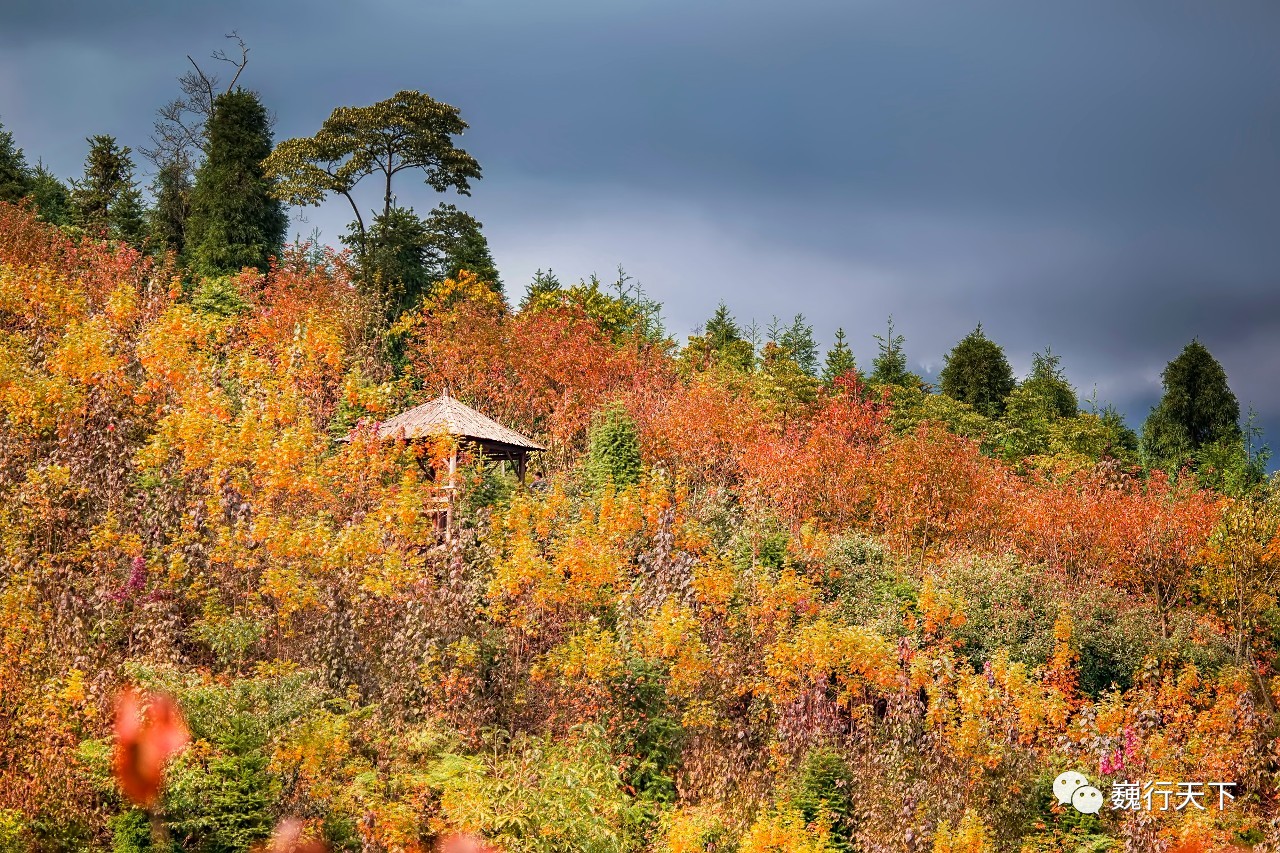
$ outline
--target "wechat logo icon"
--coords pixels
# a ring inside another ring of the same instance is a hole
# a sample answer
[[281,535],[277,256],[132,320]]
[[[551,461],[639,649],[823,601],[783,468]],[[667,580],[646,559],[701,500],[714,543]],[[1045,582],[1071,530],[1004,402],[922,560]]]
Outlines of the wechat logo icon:
[[1075,771],[1066,771],[1059,775],[1053,783],[1053,790],[1060,804],[1070,804],[1081,814],[1098,814],[1103,804],[1102,791],[1091,785],[1085,776]]

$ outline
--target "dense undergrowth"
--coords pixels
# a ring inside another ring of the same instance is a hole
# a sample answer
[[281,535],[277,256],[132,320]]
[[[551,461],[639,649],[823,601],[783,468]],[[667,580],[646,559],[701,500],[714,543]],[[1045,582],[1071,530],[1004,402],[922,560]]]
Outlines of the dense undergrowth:
[[[654,336],[626,302],[587,287],[543,295],[517,310],[464,274],[388,330],[352,282],[344,257],[293,250],[269,272],[184,284],[180,271],[128,249],[70,239],[16,207],[0,205],[0,850],[153,850],[147,816],[122,799],[110,775],[110,707],[124,683],[176,696],[194,740],[172,767],[160,809],[176,850],[248,850],[284,815],[301,818],[336,850],[419,851],[448,831],[477,832],[507,851],[762,851],[1201,850],[1275,844],[1278,504],[1269,487],[1207,489],[1202,478],[1143,472],[1106,419],[1093,413],[1012,426],[915,387],[868,387],[852,372],[825,384],[798,376],[783,360],[734,366],[698,338],[678,352]],[[532,491],[479,464],[466,467],[459,539],[442,546],[428,512],[430,460],[450,448],[377,442],[368,425],[446,388],[484,412],[545,442],[550,488]],[[1236,781],[1227,809],[1079,814],[1056,803],[1050,784],[1066,768],[1103,780]]]

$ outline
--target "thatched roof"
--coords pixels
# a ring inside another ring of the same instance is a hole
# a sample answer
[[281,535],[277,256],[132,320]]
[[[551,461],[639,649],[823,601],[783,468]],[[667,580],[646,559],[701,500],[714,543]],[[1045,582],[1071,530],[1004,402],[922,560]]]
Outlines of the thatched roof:
[[402,436],[408,440],[444,435],[450,435],[479,442],[537,451],[546,450],[543,446],[487,417],[452,397],[447,392],[440,397],[397,415],[381,423],[378,429],[378,438],[391,439]]

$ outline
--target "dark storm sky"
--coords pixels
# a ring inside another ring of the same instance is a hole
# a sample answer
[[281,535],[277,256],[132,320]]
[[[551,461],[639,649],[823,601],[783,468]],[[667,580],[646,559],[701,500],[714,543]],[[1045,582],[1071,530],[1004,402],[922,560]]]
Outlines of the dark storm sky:
[[[946,2],[828,0],[448,2],[133,2],[0,0],[0,117],[27,152],[67,178],[78,173],[89,133],[111,133],[135,148],[146,143],[154,109],[173,94],[188,53],[203,58],[236,28],[253,47],[244,83],[262,93],[283,137],[311,133],[335,105],[373,103],[402,88],[418,88],[461,108],[471,126],[462,143],[484,164],[485,178],[462,204],[482,220],[512,298],[518,299],[534,269],[552,267],[567,281],[622,265],[665,305],[668,327],[680,341],[724,299],[744,322],[804,311],[824,343],[843,324],[866,365],[888,314],[896,316],[915,369],[935,374],[947,349],[980,320],[1023,373],[1033,351],[1051,345],[1080,391],[1120,405],[1136,428],[1159,392],[1159,370],[1195,335],[1224,362],[1243,407],[1254,405],[1270,435],[1280,438],[1280,241],[1275,233],[1280,204],[1280,8],[1275,2],[1094,1]],[[335,241],[349,215],[334,202],[295,227]],[[399,201],[425,211],[439,199],[406,179],[398,188]]]

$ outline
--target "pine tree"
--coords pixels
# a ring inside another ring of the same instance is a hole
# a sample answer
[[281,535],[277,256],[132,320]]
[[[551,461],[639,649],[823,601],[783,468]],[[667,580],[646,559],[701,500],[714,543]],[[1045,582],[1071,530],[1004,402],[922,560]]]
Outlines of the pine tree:
[[613,405],[596,414],[589,436],[589,447],[584,468],[587,480],[596,487],[612,486],[620,488],[637,483],[643,470],[638,430],[634,421],[620,405]]
[[789,326],[783,328],[777,338],[777,342],[784,351],[800,368],[808,377],[817,378],[819,363],[818,350],[811,325],[807,323],[803,314],[796,314]]
[[871,377],[872,383],[879,385],[895,385],[907,387],[920,385],[920,378],[907,370],[907,360],[902,347],[906,339],[900,334],[895,334],[893,318],[889,316],[886,336],[875,335],[878,345],[878,354],[872,361],[873,371]]
[[1162,374],[1164,395],[1144,423],[1141,449],[1149,467],[1173,470],[1193,462],[1196,453],[1216,443],[1234,443],[1242,440],[1239,402],[1229,387],[1225,370],[1202,343],[1193,339],[1180,354],[1168,364]]
[[721,301],[713,315],[704,325],[703,335],[713,350],[720,351],[733,344],[743,340],[740,330],[726,303]]
[[264,173],[263,161],[272,151],[268,114],[255,93],[238,89],[216,97],[213,111],[206,125],[207,151],[205,160],[197,171],[186,234],[188,254],[196,270],[208,275],[238,272],[243,267],[267,268],[270,258],[281,250],[288,221],[283,205],[272,194],[273,186]]
[[183,254],[186,244],[187,222],[190,212],[192,184],[190,164],[180,154],[160,166],[152,187],[155,203],[149,218],[149,236],[159,252],[171,251],[179,255]]
[[540,307],[548,303],[564,291],[562,283],[552,270],[543,271],[539,268],[535,273],[532,281],[526,290],[526,294],[520,305],[521,309],[532,306]]
[[741,330],[726,304],[722,300],[711,318],[704,325],[703,334],[690,339],[687,356],[692,355],[698,361],[708,360],[713,363],[727,366],[744,371],[752,371],[755,359],[755,347],[744,338]]
[[31,172],[30,197],[41,219],[58,226],[72,224],[72,207],[70,189],[40,162]]
[[131,158],[131,148],[119,146],[115,138],[108,135],[97,135],[88,139],[90,150],[85,162],[84,174],[81,180],[73,183],[71,198],[73,223],[97,236],[103,236],[136,244],[141,242],[145,228],[145,211],[140,192],[134,180],[134,164]]
[[827,352],[822,373],[822,380],[829,385],[842,375],[857,370],[857,365],[851,350],[847,343],[844,328],[837,328],[835,335],[835,341],[831,349]]
[[761,397],[776,405],[784,417],[789,417],[815,400],[821,386],[817,379],[806,372],[783,346],[773,341],[768,341],[762,349],[759,366],[756,376],[756,386]]
[[17,148],[12,134],[0,124],[0,202],[17,203],[31,191],[31,173],[21,149]]
[[997,417],[1003,413],[1006,399],[1016,386],[1012,370],[1001,347],[986,337],[980,323],[974,330],[957,344],[946,357],[946,363],[939,377],[942,394],[968,404],[987,417]]
[[1075,392],[1062,371],[1059,358],[1047,350],[1044,354],[1034,353],[1032,373],[1006,397],[1002,419],[1002,430],[999,443],[1003,455],[1011,461],[1052,451],[1054,436],[1062,432],[1054,427],[1060,420],[1078,415],[1078,402]]
[[1033,365],[1031,373],[1022,384],[1021,388],[1046,418],[1058,418],[1071,417],[1078,412],[1079,405],[1075,391],[1067,380],[1064,372],[1061,367],[1061,359],[1046,348],[1046,352],[1033,354]]

